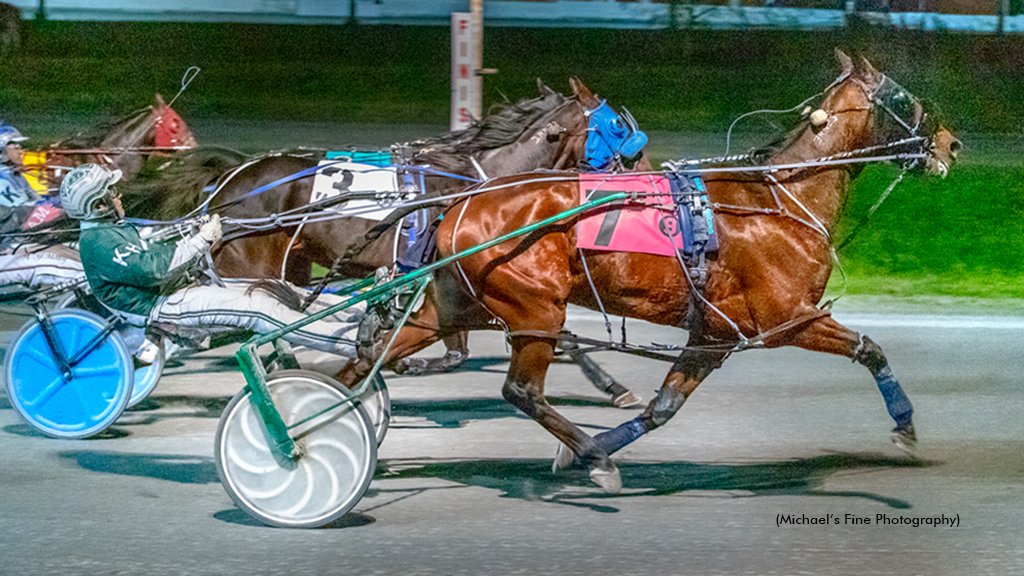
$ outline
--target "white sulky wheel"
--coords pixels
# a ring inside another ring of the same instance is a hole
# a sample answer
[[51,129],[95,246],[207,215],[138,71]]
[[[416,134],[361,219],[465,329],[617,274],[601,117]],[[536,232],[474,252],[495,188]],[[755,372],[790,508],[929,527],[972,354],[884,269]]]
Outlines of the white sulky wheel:
[[[300,425],[289,432],[304,454],[293,462],[271,448],[269,435],[248,391],[244,390],[232,398],[221,417],[215,439],[215,463],[222,484],[235,503],[247,513],[267,524],[280,527],[311,528],[329,524],[349,511],[360,501],[371,481],[376,467],[377,451],[376,434],[366,411],[359,405],[346,404]],[[290,426],[344,400],[349,391],[339,383],[321,374],[300,370],[284,370],[268,375],[267,385],[274,403],[286,425]]]
[[361,399],[361,404],[366,411],[375,430],[377,446],[381,445],[387,433],[391,415],[391,405],[389,393],[384,378],[378,373],[371,382],[370,386]]
[[[64,378],[38,321],[32,320],[25,325],[7,348],[4,371],[10,402],[27,422],[42,433],[59,438],[82,438],[92,436],[108,428],[121,414],[127,405],[133,385],[133,368],[132,357],[120,336],[115,331],[109,334],[73,367],[69,379]],[[76,309],[62,309],[48,315],[57,337],[69,359],[75,357],[108,325],[107,321],[92,313]]]

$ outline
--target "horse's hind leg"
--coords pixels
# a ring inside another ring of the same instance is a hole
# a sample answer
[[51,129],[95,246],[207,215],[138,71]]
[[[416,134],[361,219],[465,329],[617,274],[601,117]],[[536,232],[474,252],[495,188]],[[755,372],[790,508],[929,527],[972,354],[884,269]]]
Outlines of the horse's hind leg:
[[912,404],[894,375],[880,346],[866,336],[861,337],[855,332],[843,326],[830,317],[825,317],[815,322],[793,336],[787,343],[807,349],[846,356],[868,368],[875,380],[885,402],[887,411],[896,423],[896,427],[893,431],[892,441],[902,450],[912,453],[916,446],[917,440],[912,420],[913,412]]
[[447,350],[444,356],[431,358],[419,358],[407,357],[394,362],[395,373],[413,375],[424,375],[437,374],[452,371],[462,366],[469,357],[468,342],[468,331],[459,331],[442,337]]
[[[602,450],[610,455],[638,439],[645,434],[663,425],[674,416],[688,397],[711,372],[719,367],[728,354],[724,352],[701,350],[695,340],[691,339],[686,350],[680,354],[654,400],[652,400],[641,415],[611,430],[598,434],[594,439]],[[567,466],[573,462],[572,455],[559,446],[559,451],[556,455],[555,468]]]
[[552,340],[529,337],[514,337],[512,341],[512,354],[510,368],[502,392],[505,399],[543,426],[576,454],[581,462],[589,466],[591,479],[608,492],[615,493],[621,490],[621,478],[618,470],[605,451],[590,437],[551,407],[544,395],[544,383],[548,367],[553,358],[554,346]]
[[630,408],[640,403],[643,399],[622,385],[583,352],[579,351],[579,346],[574,342],[563,341],[559,345],[580,368],[583,373],[595,388],[611,396],[613,406],[620,408]]

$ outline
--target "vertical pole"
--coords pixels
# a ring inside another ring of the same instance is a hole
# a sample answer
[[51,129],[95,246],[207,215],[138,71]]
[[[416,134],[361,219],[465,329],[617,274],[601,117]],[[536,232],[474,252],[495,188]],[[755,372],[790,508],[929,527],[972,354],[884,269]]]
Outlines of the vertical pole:
[[455,131],[467,128],[474,117],[479,117],[479,113],[473,111],[473,107],[478,98],[475,92],[476,81],[475,66],[476,57],[472,53],[475,48],[475,43],[473,36],[472,13],[452,13],[451,52],[452,50],[451,71],[452,99],[450,130]]
[[1005,28],[1005,18],[1009,13],[1009,0],[999,0],[998,15],[998,35],[1001,36],[1004,34]]
[[471,110],[473,117],[478,119],[482,117],[482,77],[481,72],[483,68],[483,0],[471,0],[471,8],[474,49],[474,55],[473,68],[474,98],[471,104]]

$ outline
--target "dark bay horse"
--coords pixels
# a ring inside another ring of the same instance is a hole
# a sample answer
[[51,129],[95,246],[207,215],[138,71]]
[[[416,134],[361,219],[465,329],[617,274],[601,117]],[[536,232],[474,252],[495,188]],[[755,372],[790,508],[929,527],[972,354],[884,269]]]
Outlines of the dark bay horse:
[[[394,147],[408,165],[423,166],[464,179],[435,175],[426,177],[426,198],[464,187],[472,181],[540,169],[574,168],[580,160],[588,134],[586,111],[602,103],[581,83],[572,81],[574,96],[567,98],[542,85],[540,97],[501,107],[466,130]],[[380,223],[366,218],[345,217],[327,221],[281,227],[223,242],[213,254],[218,272],[227,277],[281,278],[303,286],[309,283],[310,262],[330,267],[338,257],[352,254],[338,266],[342,277],[361,278],[373,273],[376,269],[393,263],[395,226],[376,236],[372,243],[362,246],[367,236]],[[253,161],[234,171],[221,181],[211,206],[222,206],[221,217],[237,219],[258,218],[301,208],[310,202],[315,167],[320,159],[319,154],[299,152],[270,155]],[[246,195],[281,179],[304,172],[303,176],[250,197]]]
[[[585,158],[590,130],[589,114],[604,104],[580,82],[570,79],[574,96],[566,97],[539,83],[542,96],[499,108],[472,125],[469,129],[394,147],[398,155],[412,166],[427,166],[439,172],[465,178],[429,174],[425,179],[425,197],[429,198],[468,185],[466,178],[479,179],[543,169],[574,168]],[[293,224],[235,238],[230,234],[214,251],[214,261],[219,275],[236,278],[281,278],[303,286],[310,283],[311,262],[326,267],[336,266],[342,277],[361,278],[393,263],[398,226],[386,226],[381,234],[381,222],[355,217],[344,217],[325,221]],[[252,160],[231,171],[217,183],[216,195],[209,204],[226,218],[238,220],[282,214],[310,203],[315,171],[321,155],[313,153],[283,153]],[[581,354],[571,354],[598,387],[608,392],[617,406],[631,406],[640,400]],[[455,331],[444,334],[450,353],[434,362],[419,360],[415,367],[421,371],[453,369],[468,358],[465,333]],[[306,176],[269,188],[274,182],[303,172]],[[649,169],[649,162],[641,156],[636,166]],[[410,369],[407,360],[395,367],[399,372]],[[635,123],[623,119],[621,127],[629,125],[635,134]],[[263,188],[265,192],[246,196]]]
[[[810,162],[902,142],[889,152],[916,152],[927,157],[914,170],[944,175],[957,156],[962,143],[934,120],[916,98],[862,59],[857,64],[839,52],[842,73],[823,93],[819,108],[758,160],[758,164],[793,167],[771,173],[742,166],[742,172],[707,173],[703,176],[720,248],[707,262],[707,282],[702,295],[695,291],[680,257],[576,249],[578,216],[465,258],[435,272],[441,327],[482,328],[496,317],[507,326],[512,348],[511,365],[502,391],[504,398],[542,425],[567,447],[556,459],[556,465],[567,465],[575,459],[590,468],[591,479],[612,493],[621,489],[621,478],[609,455],[669,420],[701,382],[733,352],[756,340],[768,348],[788,345],[845,356],[869,368],[896,423],[894,441],[908,449],[916,443],[911,406],[877,344],[836,322],[819,304],[834,265],[832,235],[844,207],[851,180],[859,174],[861,164]],[[589,436],[554,410],[544,397],[545,377],[569,303],[598,308],[590,279],[608,313],[689,329],[689,338],[655,398],[639,417],[596,437]],[[501,188],[462,200],[450,207],[438,230],[438,257],[445,257],[580,205],[580,186],[572,173],[565,173],[563,182],[540,181],[528,175],[492,180],[482,186]],[[392,356],[412,353],[436,340],[436,331],[409,324],[400,331]],[[345,383],[357,381],[361,368],[352,364],[337,376]]]

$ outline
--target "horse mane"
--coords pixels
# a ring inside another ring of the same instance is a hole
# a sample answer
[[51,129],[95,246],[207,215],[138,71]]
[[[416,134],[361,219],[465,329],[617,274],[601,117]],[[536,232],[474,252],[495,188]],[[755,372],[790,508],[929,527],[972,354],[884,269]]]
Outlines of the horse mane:
[[149,117],[154,106],[147,106],[114,119],[105,120],[66,139],[60,140],[52,144],[50,148],[84,149],[98,147],[106,138],[121,137],[140,122]]
[[197,207],[205,198],[205,188],[227,171],[248,159],[246,155],[226,148],[216,147],[199,147],[171,157],[155,157],[146,163],[134,182],[122,190],[122,200],[126,215],[130,217],[140,217],[160,221],[169,221],[182,217]]
[[514,103],[493,105],[482,119],[473,121],[466,130],[454,131],[435,137],[414,141],[405,146],[416,149],[411,159],[415,164],[430,164],[440,169],[457,174],[473,174],[475,171],[469,157],[480,152],[512,144],[531,126],[540,118],[562,106],[568,99],[560,94],[555,93]]

